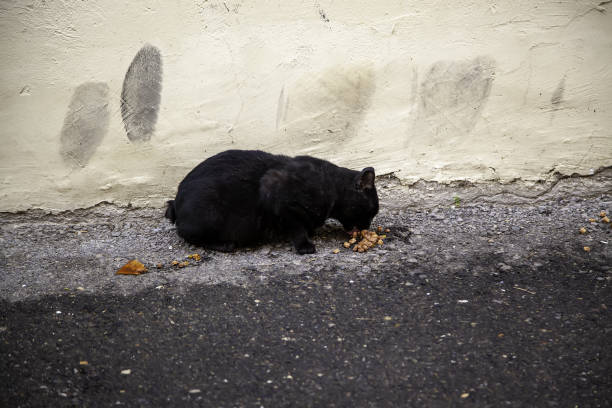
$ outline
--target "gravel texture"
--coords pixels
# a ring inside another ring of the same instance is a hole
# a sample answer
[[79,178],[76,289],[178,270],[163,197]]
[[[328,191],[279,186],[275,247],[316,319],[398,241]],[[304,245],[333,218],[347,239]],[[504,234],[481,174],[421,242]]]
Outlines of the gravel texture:
[[[381,212],[373,223],[390,229],[384,244],[361,255],[341,247],[346,235],[331,221],[316,236],[317,254],[298,256],[288,243],[278,243],[226,254],[193,247],[179,239],[160,209],[119,208],[107,203],[89,209],[53,214],[36,211],[17,214],[0,214],[0,303],[0,405],[7,406],[267,406],[452,406],[464,403],[479,406],[611,406],[611,345],[612,225],[601,221],[600,211],[612,212],[611,179],[606,171],[593,178],[571,178],[531,187],[420,184],[408,188],[391,179],[380,179]],[[130,259],[139,259],[150,271],[138,276],[114,275]],[[171,262],[187,260],[189,265],[180,269]],[[200,262],[186,257],[195,252],[202,256]]]

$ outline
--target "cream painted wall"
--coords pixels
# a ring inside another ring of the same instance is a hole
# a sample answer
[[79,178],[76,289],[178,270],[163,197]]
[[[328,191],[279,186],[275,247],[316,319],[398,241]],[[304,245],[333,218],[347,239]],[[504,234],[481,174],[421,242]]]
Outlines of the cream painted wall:
[[[351,168],[374,166],[379,174],[392,172],[407,182],[418,180],[541,180],[554,172],[587,174],[598,168],[612,165],[612,4],[608,1],[424,1],[420,0],[282,1],[69,1],[13,0],[0,3],[0,211],[40,208],[58,210],[90,206],[102,201],[158,206],[174,195],[178,182],[197,162],[227,148],[256,148],[289,155],[312,154]],[[136,106],[122,116],[121,97]],[[123,116],[132,132],[128,139]]]

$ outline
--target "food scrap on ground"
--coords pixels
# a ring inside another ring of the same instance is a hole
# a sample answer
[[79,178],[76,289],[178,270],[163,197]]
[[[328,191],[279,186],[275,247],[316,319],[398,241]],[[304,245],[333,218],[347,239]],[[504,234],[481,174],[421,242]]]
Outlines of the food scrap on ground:
[[581,235],[582,234],[586,234],[587,232],[586,228],[582,227],[581,227],[579,231]]
[[136,260],[131,260],[118,270],[115,274],[126,275],[139,275],[147,272],[147,268],[140,261]]
[[592,249],[588,246],[584,246],[583,249],[585,252],[590,252],[591,250]]
[[[171,263],[172,266],[178,266],[179,268],[183,268],[187,266],[190,264],[187,260],[180,262],[174,259]],[[195,253],[187,256],[186,258],[191,259],[197,262],[201,261],[202,259],[201,255]]]
[[[378,233],[374,231],[365,230],[359,231],[353,231],[351,239],[343,243],[344,248],[350,248],[354,244],[352,250],[355,252],[363,253],[377,245],[379,246],[383,245],[386,235],[379,235],[379,233],[383,231],[390,232],[389,228],[385,229],[384,230],[382,226],[378,226],[377,229]],[[362,239],[358,242],[356,240],[360,238]]]

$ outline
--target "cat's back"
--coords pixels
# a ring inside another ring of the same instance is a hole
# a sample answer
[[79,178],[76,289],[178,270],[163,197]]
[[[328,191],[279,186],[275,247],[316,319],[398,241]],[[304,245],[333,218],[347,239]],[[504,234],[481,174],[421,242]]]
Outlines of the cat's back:
[[190,172],[185,178],[181,184],[191,183],[196,180],[200,182],[207,180],[212,181],[225,182],[256,181],[269,169],[284,165],[289,159],[288,157],[272,154],[257,150],[227,150],[210,157],[203,161]]

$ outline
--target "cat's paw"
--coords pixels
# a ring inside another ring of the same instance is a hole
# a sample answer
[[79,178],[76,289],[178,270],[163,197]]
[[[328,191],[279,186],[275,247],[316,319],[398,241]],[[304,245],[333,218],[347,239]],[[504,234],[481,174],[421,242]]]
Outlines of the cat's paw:
[[297,253],[301,255],[306,254],[311,254],[316,252],[315,246],[311,243],[307,242],[302,244],[298,247],[296,247]]

